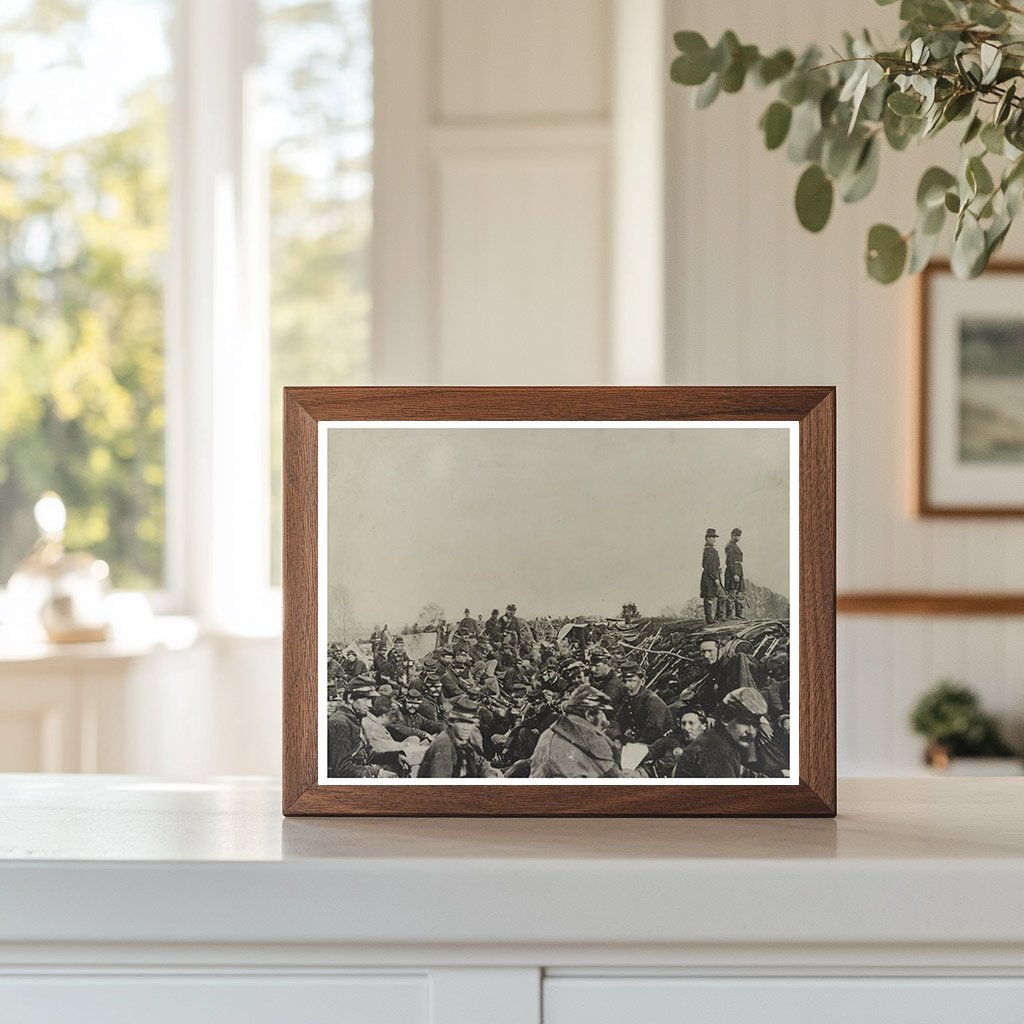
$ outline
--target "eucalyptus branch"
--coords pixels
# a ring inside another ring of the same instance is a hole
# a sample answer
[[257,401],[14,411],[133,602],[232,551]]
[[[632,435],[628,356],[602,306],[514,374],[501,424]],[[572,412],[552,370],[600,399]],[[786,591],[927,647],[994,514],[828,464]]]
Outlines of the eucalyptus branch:
[[880,172],[879,152],[884,142],[898,152],[962,120],[961,160],[956,168],[930,167],[917,188],[914,227],[907,232],[879,223],[868,232],[866,265],[869,275],[885,284],[922,269],[932,257],[948,220],[955,222],[951,266],[960,277],[978,276],[1001,245],[1024,200],[1024,39],[1012,16],[1024,16],[1024,11],[1009,0],[991,0],[990,6],[958,0],[902,0],[900,43],[890,51],[875,47],[866,32],[861,40],[846,34],[843,49],[831,48],[837,59],[823,62],[816,47],[797,57],[786,49],[767,55],[727,31],[713,47],[699,33],[683,31],[674,36],[679,53],[672,65],[671,78],[682,85],[696,87],[696,106],[706,109],[723,93],[739,92],[749,81],[777,92],[758,122],[768,150],[784,147],[790,160],[805,167],[796,187],[795,208],[800,223],[813,233],[822,230],[830,219],[837,194],[846,203],[858,202],[872,192]]

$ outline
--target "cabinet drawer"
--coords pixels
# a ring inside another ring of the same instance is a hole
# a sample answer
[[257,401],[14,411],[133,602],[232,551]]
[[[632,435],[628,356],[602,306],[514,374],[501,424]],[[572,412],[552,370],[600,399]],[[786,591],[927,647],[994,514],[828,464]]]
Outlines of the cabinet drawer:
[[119,1024],[143,1020],[149,1024],[301,1024],[428,1024],[428,985],[426,976],[327,976],[278,975],[270,977],[251,975],[211,976],[206,974],[190,976],[121,975],[1,977],[0,982],[0,1020],[25,1024],[48,1024],[65,1019],[80,1024]]
[[544,1024],[621,1024],[625,1021],[682,1020],[755,1021],[759,1024],[793,1024],[802,1020],[819,1024],[958,1024],[975,1019],[990,1024],[1020,1024],[1024,1019],[1024,979],[860,979],[838,978],[746,979],[658,977],[633,978],[560,977],[549,977],[544,984]]

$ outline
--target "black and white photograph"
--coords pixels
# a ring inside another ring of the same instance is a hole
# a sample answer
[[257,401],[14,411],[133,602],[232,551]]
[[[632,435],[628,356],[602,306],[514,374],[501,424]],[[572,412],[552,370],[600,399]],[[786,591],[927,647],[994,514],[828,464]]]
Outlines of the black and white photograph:
[[786,422],[546,423],[321,422],[319,449],[319,783],[522,783],[794,784],[798,778],[796,424]]

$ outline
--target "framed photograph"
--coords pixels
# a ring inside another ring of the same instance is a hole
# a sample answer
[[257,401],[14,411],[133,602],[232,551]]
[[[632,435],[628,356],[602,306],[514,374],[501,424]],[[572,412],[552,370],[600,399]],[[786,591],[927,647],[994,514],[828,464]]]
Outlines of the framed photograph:
[[830,388],[374,388],[286,388],[284,406],[284,813],[289,815],[638,816],[725,815],[834,816],[835,810],[835,395]]
[[1024,303],[1024,264],[993,264],[977,280],[959,281],[946,263],[934,263],[921,274],[919,308],[919,398],[917,464],[917,512],[922,516],[1024,516]]

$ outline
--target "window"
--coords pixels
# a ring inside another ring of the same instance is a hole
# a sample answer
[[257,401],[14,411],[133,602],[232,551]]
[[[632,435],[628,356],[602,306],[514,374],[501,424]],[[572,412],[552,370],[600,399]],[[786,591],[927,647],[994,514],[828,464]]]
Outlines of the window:
[[67,545],[106,559],[114,587],[171,591],[171,606],[235,627],[275,602],[269,588],[279,577],[281,387],[290,384],[364,382],[368,379],[373,131],[371,0],[7,0],[0,19],[0,587],[35,540],[32,507],[44,489],[57,490],[68,505]]
[[168,242],[168,121],[171,83],[170,4],[167,0],[87,0],[74,4],[29,0],[8,0],[0,17],[0,511],[0,584],[36,540],[31,508],[44,490],[58,490],[69,508],[68,546],[92,551],[110,564],[113,583],[118,587],[157,588],[164,582],[165,527],[163,265]]
[[371,300],[369,268],[372,206],[372,48],[370,0],[328,0],[316,4],[299,0],[263,0],[262,129],[269,160],[269,249],[270,275],[269,344],[271,495],[271,564],[274,581],[279,580],[280,543],[281,388],[286,385],[366,383],[368,376]]

